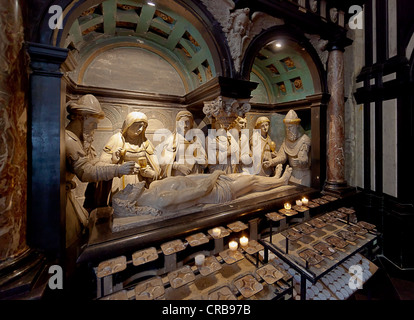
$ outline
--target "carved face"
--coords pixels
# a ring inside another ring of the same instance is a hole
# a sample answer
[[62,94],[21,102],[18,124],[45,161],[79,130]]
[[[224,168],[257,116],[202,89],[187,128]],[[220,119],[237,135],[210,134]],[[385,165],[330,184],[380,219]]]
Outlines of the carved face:
[[289,141],[293,142],[297,140],[299,136],[298,124],[285,124],[286,132],[286,137]]
[[244,36],[246,33],[247,28],[249,23],[249,19],[246,13],[245,14],[244,12],[239,14],[235,17],[234,24],[234,33]]
[[268,134],[269,130],[269,122],[264,122],[260,125],[261,133],[264,137],[265,136]]
[[302,80],[300,79],[295,79],[294,81],[294,85],[297,90],[302,89]]
[[247,125],[247,120],[243,118],[240,118],[238,121],[238,125],[240,129],[245,129]]
[[93,135],[94,132],[97,128],[99,121],[100,120],[96,117],[92,116],[85,116],[83,119],[83,134],[88,135]]
[[178,133],[185,135],[189,130],[193,128],[193,120],[191,117],[187,116],[182,116],[177,123],[177,129],[176,127]]
[[145,129],[146,125],[146,123],[142,121],[137,121],[139,122],[135,122],[128,128],[126,133],[129,138],[135,138],[141,135]]

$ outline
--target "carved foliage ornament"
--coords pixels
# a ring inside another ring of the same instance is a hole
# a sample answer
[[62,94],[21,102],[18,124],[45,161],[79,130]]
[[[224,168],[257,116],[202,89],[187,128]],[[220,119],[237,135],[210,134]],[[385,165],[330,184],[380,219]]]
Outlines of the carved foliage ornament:
[[251,108],[251,106],[249,103],[249,99],[238,99],[219,96],[215,100],[204,102],[204,106],[203,111],[205,115],[209,118],[215,118],[219,125],[225,128],[229,128],[235,119],[239,116],[243,117]]

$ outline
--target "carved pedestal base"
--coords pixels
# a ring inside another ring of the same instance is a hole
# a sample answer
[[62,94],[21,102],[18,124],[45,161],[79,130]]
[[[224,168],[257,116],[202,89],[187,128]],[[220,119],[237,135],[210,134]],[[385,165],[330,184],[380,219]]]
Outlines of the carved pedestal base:
[[353,194],[356,193],[356,188],[348,185],[346,182],[340,183],[336,183],[326,181],[323,190],[321,193],[327,195],[331,195],[335,197],[342,198]]
[[14,259],[3,262],[0,266],[0,300],[32,300],[41,299],[44,295],[50,275],[48,273],[48,265],[45,256],[32,250],[28,250],[24,253]]

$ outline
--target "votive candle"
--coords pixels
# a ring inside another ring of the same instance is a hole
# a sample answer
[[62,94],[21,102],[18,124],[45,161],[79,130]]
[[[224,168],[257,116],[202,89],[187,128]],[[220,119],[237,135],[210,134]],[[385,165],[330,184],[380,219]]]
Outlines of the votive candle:
[[236,251],[238,247],[238,243],[235,241],[230,241],[229,244],[229,249],[232,251]]
[[305,207],[306,206],[308,205],[308,201],[310,201],[305,197],[303,197],[302,199],[302,203]]
[[195,258],[195,263],[198,267],[199,266],[203,265],[205,258],[206,257],[202,254],[198,254],[200,255],[196,255]]
[[219,228],[213,228],[212,232],[213,234],[213,236],[218,237],[221,235],[221,229]]
[[247,246],[248,244],[248,238],[245,236],[244,236],[240,238],[240,245],[243,246]]
[[285,209],[287,210],[291,210],[291,204],[289,203],[285,203],[284,206]]

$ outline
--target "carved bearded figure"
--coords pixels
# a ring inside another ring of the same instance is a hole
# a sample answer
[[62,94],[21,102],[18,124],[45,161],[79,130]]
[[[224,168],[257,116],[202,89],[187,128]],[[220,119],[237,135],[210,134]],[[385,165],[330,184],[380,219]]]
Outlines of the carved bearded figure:
[[67,107],[69,123],[66,128],[65,135],[66,157],[66,189],[67,193],[66,210],[66,244],[67,248],[76,243],[81,237],[82,232],[87,225],[89,214],[78,202],[72,190],[76,188],[76,184],[73,180],[75,176],[82,182],[97,183],[103,181],[109,181],[115,177],[121,177],[125,174],[129,174],[133,172],[134,166],[134,162],[127,162],[122,165],[101,162],[92,145],[94,132],[100,119],[104,118],[104,114],[101,108],[99,101],[92,95],[88,94],[75,101],[71,101]]
[[285,125],[286,136],[275,158],[265,163],[264,166],[268,167],[282,163],[282,164],[288,161],[293,170],[291,180],[293,182],[307,186],[310,186],[311,180],[311,169],[310,171],[311,160],[309,155],[310,153],[311,139],[305,134],[301,135],[299,131],[300,120],[294,110],[290,110],[283,121]]

